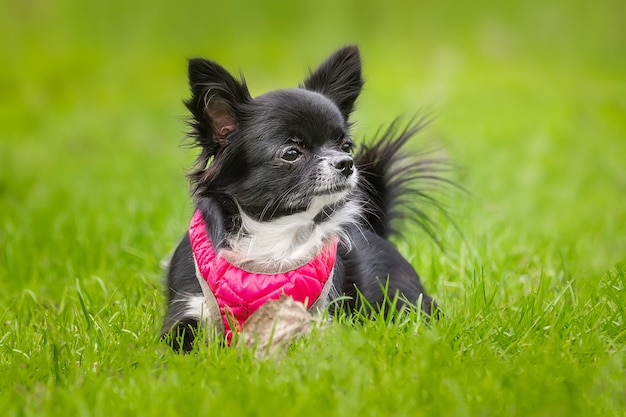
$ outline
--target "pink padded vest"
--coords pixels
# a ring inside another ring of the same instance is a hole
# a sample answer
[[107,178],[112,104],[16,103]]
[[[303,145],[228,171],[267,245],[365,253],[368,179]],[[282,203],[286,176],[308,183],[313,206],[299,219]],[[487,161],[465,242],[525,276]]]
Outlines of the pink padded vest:
[[[337,240],[333,239],[317,256],[304,265],[292,270],[281,273],[255,273],[246,271],[230,263],[224,258],[216,253],[207,232],[201,212],[197,210],[192,217],[189,232],[191,245],[198,269],[216,299],[224,325],[227,339],[230,344],[233,330],[239,331],[245,320],[267,301],[279,299],[282,293],[309,307],[318,299],[326,283],[331,276],[336,259]],[[236,327],[231,328],[229,320]]]

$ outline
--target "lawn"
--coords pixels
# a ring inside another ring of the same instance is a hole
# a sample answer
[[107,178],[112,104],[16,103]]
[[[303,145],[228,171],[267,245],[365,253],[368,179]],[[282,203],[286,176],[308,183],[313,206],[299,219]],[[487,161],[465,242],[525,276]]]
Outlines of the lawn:
[[[212,5],[208,2],[0,1],[0,416],[304,415],[626,416],[626,31],[623,1],[429,2],[319,1],[288,4],[235,1]],[[443,251],[417,227],[408,224],[394,241],[423,277],[424,284],[444,308],[445,318],[426,325],[416,312],[361,321],[339,320],[295,344],[282,359],[257,362],[249,352],[209,342],[188,355],[173,354],[157,337],[164,306],[161,260],[174,246],[188,224],[191,211],[185,175],[195,153],[181,145],[185,130],[186,58],[205,55],[245,74],[253,94],[297,85],[305,73],[339,45],[357,42],[361,48],[367,82],[354,116],[356,140],[366,138],[400,114],[408,118],[421,111],[437,115],[433,124],[411,145],[416,149],[439,144],[458,168],[449,175],[469,192],[446,187],[437,192],[451,218],[436,214]]]

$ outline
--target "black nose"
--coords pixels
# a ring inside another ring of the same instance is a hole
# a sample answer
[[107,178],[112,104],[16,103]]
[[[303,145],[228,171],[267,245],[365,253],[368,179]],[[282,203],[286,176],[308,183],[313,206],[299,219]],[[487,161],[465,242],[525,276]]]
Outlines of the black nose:
[[347,178],[353,173],[353,169],[354,165],[353,160],[350,156],[342,156],[336,158],[333,162],[333,166],[339,171]]

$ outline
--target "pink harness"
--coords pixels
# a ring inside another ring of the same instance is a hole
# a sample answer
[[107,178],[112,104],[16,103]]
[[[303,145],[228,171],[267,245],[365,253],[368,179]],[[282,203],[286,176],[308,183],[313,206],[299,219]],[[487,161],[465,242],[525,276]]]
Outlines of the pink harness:
[[234,330],[240,331],[242,323],[268,300],[278,300],[282,293],[310,307],[319,298],[326,283],[332,274],[336,258],[337,240],[333,240],[323,248],[319,254],[306,264],[295,269],[281,273],[255,273],[246,271],[230,263],[223,257],[217,254],[207,233],[205,224],[200,211],[196,210],[192,218],[189,230],[190,241],[198,270],[216,299],[223,322],[229,344]]

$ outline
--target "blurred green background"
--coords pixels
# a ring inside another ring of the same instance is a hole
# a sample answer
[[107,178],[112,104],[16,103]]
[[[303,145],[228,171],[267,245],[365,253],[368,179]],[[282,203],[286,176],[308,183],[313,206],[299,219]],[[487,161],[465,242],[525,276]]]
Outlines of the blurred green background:
[[[306,72],[343,43],[360,44],[367,82],[355,116],[357,137],[370,136],[382,124],[426,110],[439,116],[423,140],[445,144],[448,155],[463,168],[454,175],[473,195],[450,195],[447,201],[471,248],[476,264],[498,274],[489,278],[520,281],[530,269],[538,273],[563,262],[577,277],[597,276],[626,258],[626,2],[620,1],[537,0],[512,2],[490,1],[318,1],[312,2],[202,1],[0,1],[0,272],[5,300],[27,288],[53,297],[78,278],[99,277],[116,285],[141,277],[154,284],[160,280],[159,257],[171,249],[186,225],[190,211],[184,174],[194,154],[179,146],[185,132],[183,99],[187,96],[186,58],[202,56],[216,60],[235,73],[244,72],[253,94],[297,85]],[[425,265],[440,254],[423,235],[403,249]],[[425,278],[436,294],[443,291],[437,277]],[[443,271],[449,281],[463,282],[466,276]],[[453,249],[461,239],[443,231]]]
[[[343,415],[363,411],[385,415],[623,415],[626,230],[626,1],[620,0],[438,1],[156,1],[0,0],[0,376],[0,415],[170,415],[212,413],[275,415],[280,406],[293,414]],[[192,356],[174,356],[156,339],[164,307],[161,259],[173,248],[187,226],[191,212],[185,175],[195,153],[180,145],[185,135],[186,59],[199,55],[216,60],[234,73],[244,72],[253,95],[296,84],[339,45],[359,43],[367,82],[354,117],[356,138],[368,137],[398,116],[429,112],[438,117],[413,145],[440,144],[460,169],[450,174],[471,193],[445,189],[439,194],[462,233],[442,216],[439,232],[447,251],[443,252],[423,233],[409,225],[395,243],[413,264],[449,318],[421,331],[419,320],[386,326],[382,321],[349,328],[338,325],[308,339],[281,363],[255,363],[247,356],[214,343]]]

